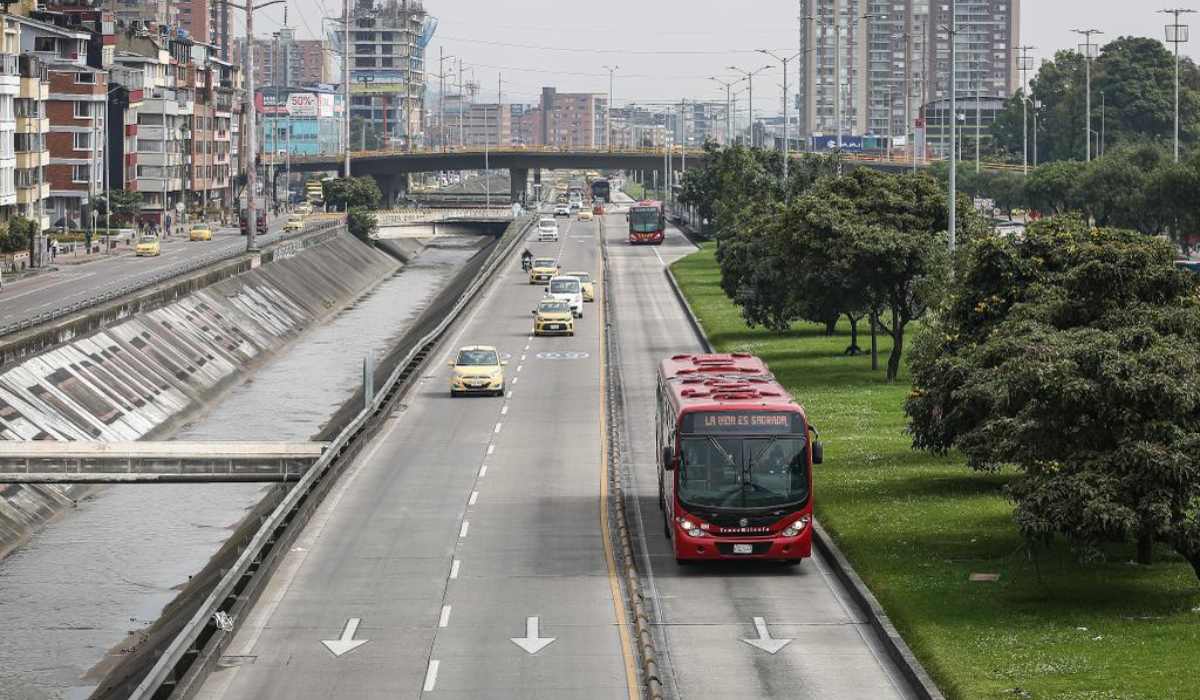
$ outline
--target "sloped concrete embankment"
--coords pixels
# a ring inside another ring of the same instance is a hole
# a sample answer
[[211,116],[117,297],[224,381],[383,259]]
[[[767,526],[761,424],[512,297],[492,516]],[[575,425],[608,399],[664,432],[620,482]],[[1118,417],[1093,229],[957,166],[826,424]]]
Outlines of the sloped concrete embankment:
[[[216,282],[161,307],[146,311],[22,361],[0,372],[0,440],[81,440],[124,441],[145,438],[199,407],[246,368],[399,268],[398,260],[343,234],[310,248],[276,252],[272,263]],[[72,503],[75,493],[58,486],[0,485],[0,557],[20,542],[32,529]]]

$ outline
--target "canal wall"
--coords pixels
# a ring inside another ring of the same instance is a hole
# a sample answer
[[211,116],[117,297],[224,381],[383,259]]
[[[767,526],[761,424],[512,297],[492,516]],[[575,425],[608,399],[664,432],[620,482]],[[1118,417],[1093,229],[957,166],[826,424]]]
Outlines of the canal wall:
[[[257,362],[320,319],[345,305],[402,265],[397,259],[340,232],[313,243],[293,241],[273,249],[269,257],[247,264],[245,271],[231,276],[207,275],[208,285],[191,279],[178,283],[188,289],[186,295],[172,291],[167,301],[130,314],[117,311],[117,318],[87,334],[74,335],[41,353],[25,355],[0,369],[0,439],[128,441],[151,437],[170,428],[174,421],[195,410]],[[73,503],[81,492],[56,486],[0,485],[0,558],[23,540],[33,529]],[[149,292],[162,298],[163,290]]]

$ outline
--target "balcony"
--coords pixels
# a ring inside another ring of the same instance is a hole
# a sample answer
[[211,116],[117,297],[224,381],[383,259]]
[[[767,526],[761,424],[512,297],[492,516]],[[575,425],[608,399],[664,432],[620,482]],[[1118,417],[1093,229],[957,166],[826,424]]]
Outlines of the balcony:
[[18,169],[27,169],[37,167],[48,166],[50,162],[50,154],[48,150],[31,152],[18,152],[16,155],[16,163],[15,167]]
[[50,187],[49,183],[42,183],[29,186],[16,188],[16,203],[19,205],[30,205],[50,197]]
[[21,98],[45,101],[49,100],[49,83],[36,77],[21,77],[19,96]]
[[16,117],[15,124],[15,132],[24,134],[39,133],[48,133],[50,128],[50,121],[48,117]]

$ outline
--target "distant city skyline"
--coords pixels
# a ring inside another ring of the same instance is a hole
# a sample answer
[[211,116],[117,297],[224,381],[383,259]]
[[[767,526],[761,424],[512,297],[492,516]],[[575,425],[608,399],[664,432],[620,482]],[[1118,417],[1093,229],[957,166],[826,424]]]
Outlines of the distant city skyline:
[[[738,3],[686,0],[652,3],[612,0],[601,6],[564,4],[547,0],[525,0],[517,12],[511,3],[488,3],[424,0],[425,9],[440,22],[427,53],[427,69],[436,73],[439,50],[462,58],[481,87],[479,100],[496,101],[498,73],[505,101],[536,103],[542,86],[551,85],[567,91],[608,92],[608,74],[602,66],[619,65],[614,84],[615,104],[669,102],[684,97],[723,100],[718,88],[707,76],[734,77],[729,65],[750,69],[771,63],[753,51],[759,48],[796,52],[798,45],[798,0],[755,0],[751,10]],[[1101,45],[1122,36],[1147,36],[1161,41],[1167,18],[1157,13],[1158,4],[1144,4],[1132,9],[1127,0],[1026,0],[1021,3],[1020,43],[1033,46],[1035,64],[1079,43],[1074,28],[1099,28]],[[323,17],[341,17],[339,0],[293,0],[289,17],[299,37],[318,36]],[[754,108],[778,113],[781,96],[779,68],[773,68],[756,78]],[[282,26],[283,6],[264,9],[256,15],[256,28],[265,36]],[[1180,48],[1184,56],[1196,55],[1198,38]],[[794,91],[796,74],[793,69],[788,86]],[[234,20],[238,31],[243,27],[240,14]],[[1190,22],[1200,28],[1200,18]]]

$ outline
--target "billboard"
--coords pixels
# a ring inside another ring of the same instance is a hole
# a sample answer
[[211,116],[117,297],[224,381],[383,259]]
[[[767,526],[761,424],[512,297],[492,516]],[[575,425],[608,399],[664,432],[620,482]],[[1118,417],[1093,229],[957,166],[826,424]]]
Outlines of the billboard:
[[[837,148],[837,137],[833,135],[813,135],[811,138],[811,147],[814,152],[827,151],[831,151]],[[863,136],[842,135],[842,150],[849,152],[860,152],[864,149]]]
[[318,116],[318,95],[313,93],[301,92],[294,92],[288,95],[287,105],[286,109],[288,114],[293,117],[309,117],[314,118]]

